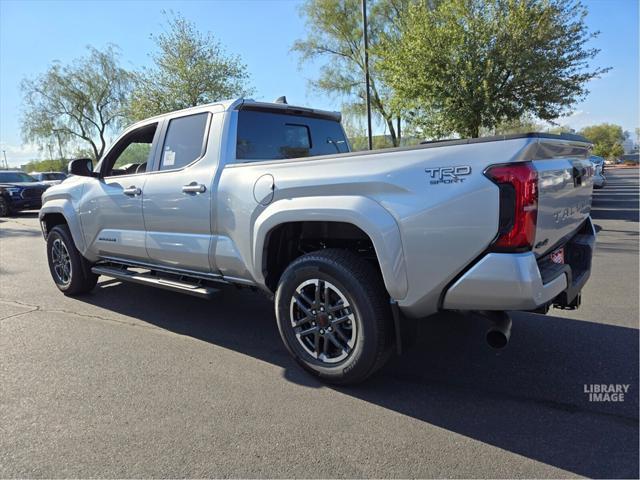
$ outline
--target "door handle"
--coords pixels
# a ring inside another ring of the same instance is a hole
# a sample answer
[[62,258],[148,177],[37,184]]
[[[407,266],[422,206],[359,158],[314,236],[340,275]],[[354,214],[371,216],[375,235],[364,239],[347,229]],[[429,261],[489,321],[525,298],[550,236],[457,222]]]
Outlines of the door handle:
[[184,185],[182,188],[182,192],[187,193],[204,193],[206,190],[206,186],[202,184],[198,184],[195,182],[190,183],[192,184]]
[[123,190],[123,194],[130,196],[136,196],[141,194],[142,192],[140,188],[133,186],[129,186],[131,187],[126,188]]

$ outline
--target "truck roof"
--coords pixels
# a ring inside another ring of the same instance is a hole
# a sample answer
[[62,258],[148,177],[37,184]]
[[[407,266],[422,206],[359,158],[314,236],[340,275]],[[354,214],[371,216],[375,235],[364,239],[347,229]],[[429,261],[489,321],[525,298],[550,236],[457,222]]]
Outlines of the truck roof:
[[329,111],[300,106],[292,105],[286,103],[272,102],[260,102],[253,99],[248,99],[240,97],[240,98],[219,101],[169,112],[144,119],[129,126],[131,126],[154,119],[161,119],[167,116],[179,113],[185,113],[202,109],[204,107],[217,105],[223,107],[224,111],[230,111],[239,109],[243,107],[256,108],[254,109],[287,110],[294,111],[297,113],[304,113],[308,112],[310,115],[328,118],[337,121],[341,121],[341,113],[336,111]]

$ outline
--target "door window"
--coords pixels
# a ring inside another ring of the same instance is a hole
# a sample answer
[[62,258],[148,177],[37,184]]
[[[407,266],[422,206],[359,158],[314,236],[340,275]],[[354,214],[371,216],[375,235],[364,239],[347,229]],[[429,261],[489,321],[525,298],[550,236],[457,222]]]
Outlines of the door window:
[[105,158],[104,173],[104,177],[141,173],[145,173],[150,158],[153,141],[157,128],[158,124],[154,123],[140,128],[129,133],[114,146]]
[[169,124],[166,135],[162,152],[160,170],[170,170],[183,168],[204,155],[206,144],[206,132],[207,122],[209,114],[205,113],[198,114],[172,119]]

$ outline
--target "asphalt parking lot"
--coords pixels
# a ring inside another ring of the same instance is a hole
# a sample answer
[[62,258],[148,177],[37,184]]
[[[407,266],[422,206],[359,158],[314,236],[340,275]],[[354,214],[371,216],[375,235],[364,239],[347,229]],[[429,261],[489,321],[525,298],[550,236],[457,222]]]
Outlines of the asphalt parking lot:
[[[207,301],[102,278],[92,294],[74,299],[59,294],[50,277],[36,213],[28,212],[0,221],[0,477],[624,477],[638,477],[638,191],[638,169],[610,169],[608,186],[594,194],[593,217],[599,231],[592,278],[583,292],[583,307],[576,311],[551,310],[547,316],[515,313],[511,344],[498,354],[483,343],[484,324],[444,313],[421,324],[416,345],[365,384],[347,388],[326,387],[300,370],[280,343],[271,302],[250,290],[223,289],[215,299]],[[584,388],[592,384],[629,384],[629,390],[622,402],[590,402]]]

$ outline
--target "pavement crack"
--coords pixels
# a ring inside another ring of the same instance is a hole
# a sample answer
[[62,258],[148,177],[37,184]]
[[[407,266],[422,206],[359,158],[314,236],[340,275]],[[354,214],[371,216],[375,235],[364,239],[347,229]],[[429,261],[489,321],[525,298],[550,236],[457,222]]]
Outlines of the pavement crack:
[[39,310],[37,307],[36,309],[32,309],[27,311],[21,312],[4,317],[0,319],[0,323],[4,322],[6,320],[33,312]]
[[33,225],[26,224],[16,220],[11,219],[6,221],[8,222],[6,223],[11,223],[19,225],[29,229],[33,229]]
[[28,304],[18,301],[14,301],[0,300],[0,302],[6,303],[8,304],[12,303],[19,306],[28,308],[29,310],[9,315],[5,317],[0,318],[0,323],[6,320],[33,312],[39,310],[40,307],[36,305]]
[[133,327],[153,330],[161,332],[166,331],[163,329],[155,326],[140,324],[132,322],[128,322],[95,314],[79,313],[63,309],[53,309],[44,307],[40,305],[35,305],[16,300],[2,300],[6,303],[13,303],[24,307],[31,308],[28,311],[17,313],[1,319],[0,321],[2,321],[22,315],[34,312],[53,313],[71,315],[82,318],[86,318]]

